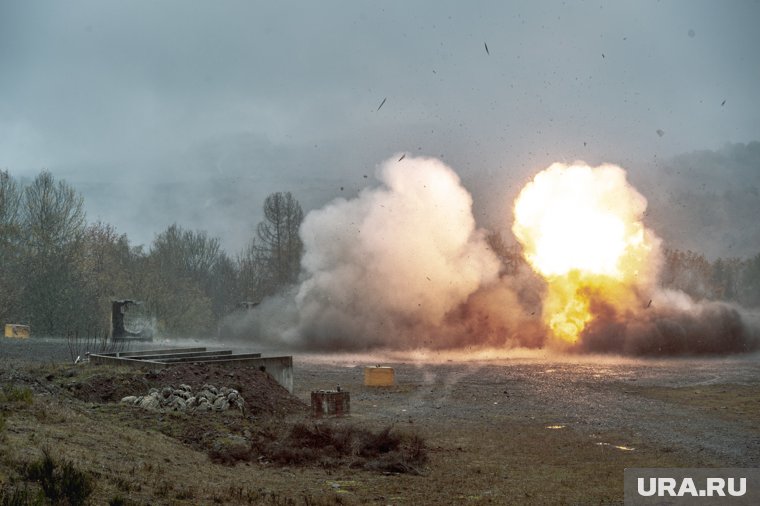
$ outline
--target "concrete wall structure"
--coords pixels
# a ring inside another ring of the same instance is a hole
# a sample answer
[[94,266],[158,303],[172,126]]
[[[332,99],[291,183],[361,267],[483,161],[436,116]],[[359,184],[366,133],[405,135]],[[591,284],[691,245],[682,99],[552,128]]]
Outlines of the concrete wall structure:
[[209,351],[205,348],[177,348],[173,349],[151,350],[94,354],[89,355],[91,363],[102,364],[123,365],[141,367],[160,368],[169,367],[177,364],[192,363],[242,365],[248,367],[254,367],[267,373],[291,393],[293,392],[293,361],[292,356],[271,357],[261,357],[261,353],[233,354],[231,350]]

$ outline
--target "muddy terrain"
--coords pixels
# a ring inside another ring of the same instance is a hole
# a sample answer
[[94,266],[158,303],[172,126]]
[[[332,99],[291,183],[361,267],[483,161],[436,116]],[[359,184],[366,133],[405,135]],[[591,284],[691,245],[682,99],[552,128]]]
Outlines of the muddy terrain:
[[[611,357],[555,357],[525,354],[488,361],[471,357],[417,360],[397,356],[295,356],[295,390],[292,396],[262,372],[193,365],[162,371],[138,370],[68,363],[65,341],[33,340],[0,342],[0,449],[0,484],[6,496],[41,494],[41,479],[31,471],[47,452],[62,470],[68,462],[89,478],[92,488],[84,503],[95,504],[600,504],[622,504],[622,479],[624,467],[757,467],[760,463],[760,358],[756,355],[694,359],[636,360]],[[119,402],[121,397],[146,395],[150,390],[182,385],[197,390],[209,384],[236,390],[246,401],[247,409],[196,413],[146,410]],[[338,386],[351,393],[351,417],[314,423],[307,407],[311,390]],[[363,385],[363,366],[381,363],[395,367],[396,386],[372,389]]]

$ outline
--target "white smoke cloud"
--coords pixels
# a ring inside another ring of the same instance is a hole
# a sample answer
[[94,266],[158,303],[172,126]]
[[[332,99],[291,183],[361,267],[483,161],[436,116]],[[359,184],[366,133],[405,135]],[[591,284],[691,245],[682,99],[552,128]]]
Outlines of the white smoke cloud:
[[483,231],[477,228],[472,213],[472,198],[452,169],[437,159],[395,156],[379,166],[375,175],[380,185],[362,190],[355,199],[337,199],[307,215],[300,231],[305,250],[302,262],[302,282],[294,292],[264,302],[253,317],[260,335],[279,335],[287,344],[314,348],[340,348],[440,346],[436,339],[450,339],[451,329],[447,317],[481,287],[492,285],[498,280],[499,260],[488,248]]
[[[550,333],[541,316],[550,300],[549,285],[526,266],[508,274],[500,273],[501,262],[487,245],[484,231],[477,228],[472,213],[472,198],[454,171],[437,159],[396,156],[378,166],[375,176],[378,184],[361,191],[356,198],[335,200],[307,215],[299,231],[305,247],[300,284],[264,301],[253,311],[229,319],[225,324],[237,336],[255,340],[259,346],[341,352],[379,348],[398,350],[503,350],[516,347],[543,348],[551,343]],[[575,345],[564,351],[621,353],[635,355],[715,353],[731,353],[755,350],[760,346],[760,325],[745,310],[719,302],[693,301],[683,293],[659,288],[660,241],[638,221],[647,201],[628,184],[623,169],[604,167],[593,192],[602,209],[622,205],[631,237],[644,239],[645,248],[634,246],[634,253],[621,255],[630,268],[610,293],[595,286],[585,292],[593,317]],[[585,227],[584,242],[595,242],[601,227]],[[566,185],[561,185],[544,201],[558,203]],[[538,203],[537,217],[548,210]],[[555,251],[563,260],[563,249]],[[641,263],[632,261],[639,254]]]

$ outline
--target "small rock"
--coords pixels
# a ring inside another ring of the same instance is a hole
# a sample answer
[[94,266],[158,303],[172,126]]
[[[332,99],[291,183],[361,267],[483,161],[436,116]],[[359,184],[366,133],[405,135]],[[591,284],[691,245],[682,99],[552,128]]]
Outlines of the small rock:
[[217,411],[223,411],[229,408],[229,404],[225,397],[219,397],[214,401],[213,405],[213,409]]
[[144,409],[153,410],[157,410],[160,408],[160,404],[157,398],[153,396],[145,396],[140,403],[140,407]]
[[134,404],[135,402],[138,398],[135,396],[128,396],[123,398],[122,398],[120,402],[123,403],[130,404]]
[[209,391],[215,395],[219,394],[217,388],[211,385],[205,384],[204,384],[201,389],[201,390],[205,391]]

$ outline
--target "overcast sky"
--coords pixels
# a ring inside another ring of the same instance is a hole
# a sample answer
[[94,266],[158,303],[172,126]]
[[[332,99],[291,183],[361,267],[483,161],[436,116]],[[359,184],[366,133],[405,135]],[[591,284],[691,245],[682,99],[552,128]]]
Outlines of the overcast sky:
[[[656,186],[659,161],[684,160],[691,152],[720,153],[726,145],[760,140],[760,3],[756,1],[504,2],[397,2],[69,1],[61,2],[0,0],[0,166],[19,178],[33,178],[43,167],[76,186],[85,196],[89,220],[109,221],[138,244],[149,244],[155,234],[173,222],[217,234],[233,254],[250,238],[266,194],[291,190],[307,210],[371,184],[375,165],[400,151],[439,157],[456,169],[476,200],[476,217],[482,226],[507,229],[511,201],[530,176],[555,161],[613,162],[628,168],[633,180]],[[760,160],[749,159],[748,179],[758,185]]]

